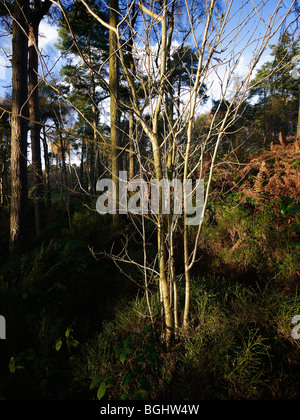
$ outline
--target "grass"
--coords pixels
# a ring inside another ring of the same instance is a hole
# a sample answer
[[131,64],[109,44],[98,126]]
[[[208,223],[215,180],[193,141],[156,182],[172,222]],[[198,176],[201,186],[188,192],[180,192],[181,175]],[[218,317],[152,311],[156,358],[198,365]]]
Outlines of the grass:
[[194,280],[192,294],[193,298],[192,319],[189,330],[183,337],[179,347],[176,351],[178,361],[174,364],[171,359],[169,365],[165,362],[165,369],[168,374],[169,382],[165,390],[170,397],[188,399],[248,399],[285,398],[288,392],[299,397],[299,375],[290,376],[280,390],[276,389],[287,363],[286,357],[294,362],[288,368],[296,370],[300,362],[298,342],[291,339],[291,314],[300,312],[300,299],[296,292],[293,297],[289,294],[270,286],[264,288],[245,286],[229,283],[224,280],[203,278]]
[[[166,353],[159,340],[155,343],[159,357],[157,367],[153,372],[144,366],[144,372],[151,384],[151,398],[159,400],[169,399],[178,400],[214,400],[218,399],[231,400],[246,400],[299,398],[300,375],[298,371],[300,360],[298,342],[292,339],[291,334],[292,329],[291,322],[293,314],[300,313],[300,298],[295,290],[294,296],[269,285],[263,289],[259,287],[246,287],[214,278],[199,278],[193,280],[191,318],[189,329],[173,345],[170,351]],[[147,319],[141,315],[141,308],[146,308],[142,298],[139,303],[135,300],[124,303],[122,311],[118,311],[114,323],[87,343],[82,346],[73,369],[74,381],[87,389],[93,379],[102,375],[109,369],[116,378],[123,373],[123,366],[114,360],[114,354],[125,338],[134,332],[141,331],[147,324]],[[95,392],[90,391],[89,398],[95,398]]]

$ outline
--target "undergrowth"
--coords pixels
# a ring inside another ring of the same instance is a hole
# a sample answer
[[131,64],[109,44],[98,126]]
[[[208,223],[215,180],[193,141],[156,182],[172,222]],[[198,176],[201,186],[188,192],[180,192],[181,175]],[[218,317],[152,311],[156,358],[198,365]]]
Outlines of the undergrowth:
[[[161,341],[162,322],[157,284],[151,284],[149,290],[151,312],[139,285],[138,270],[132,267],[128,273],[136,282],[129,281],[112,262],[100,254],[114,247],[115,253],[122,249],[121,239],[129,232],[133,240],[132,255],[142,261],[143,257],[134,239],[134,228],[125,221],[113,228],[109,218],[100,217],[76,200],[70,206],[70,221],[60,202],[49,210],[50,220],[42,235],[29,237],[30,251],[25,257],[14,260],[8,259],[8,213],[1,212],[0,299],[1,314],[7,321],[7,340],[1,340],[0,399],[88,399],[219,400],[300,399],[299,341],[292,337],[292,319],[300,314],[299,277],[299,196],[296,158],[300,152],[298,144],[286,147],[273,147],[239,169],[222,166],[214,176],[213,190],[198,247],[199,258],[192,273],[190,322],[188,329],[179,332],[168,352]],[[182,254],[179,234],[175,250],[177,270],[182,269]],[[148,224],[150,256],[155,258],[156,250],[152,242],[153,226]],[[179,303],[184,301],[184,282],[178,280]]]
[[[293,314],[300,313],[300,298],[296,290],[292,298],[290,293],[279,291],[270,284],[262,289],[258,287],[246,287],[216,278],[199,278],[192,281],[192,295],[191,322],[187,331],[182,332],[174,342],[170,351],[166,352],[158,337],[154,335],[151,349],[158,358],[152,364],[141,358],[138,373],[131,372],[130,380],[144,378],[147,385],[145,392],[148,398],[160,400],[170,400],[239,399],[243,400],[299,398],[300,375],[297,373],[300,361],[298,344],[291,336],[291,321]],[[119,390],[117,394],[114,386],[107,386],[100,398],[111,399],[124,397],[134,399],[134,394],[129,395],[124,366],[120,357],[124,344],[136,336],[141,337],[147,327],[149,332],[153,330],[146,317],[142,315],[141,309],[148,311],[144,301],[139,302],[138,311],[135,300],[124,305],[121,316],[110,324],[104,331],[82,346],[74,364],[74,384],[83,384],[86,389],[90,388],[89,398],[97,400],[97,389],[109,377]],[[138,366],[135,351],[147,349],[148,343],[142,340],[142,347],[131,347],[126,358],[130,366]],[[159,316],[156,316],[154,332],[160,330]],[[286,375],[286,367],[295,374]]]

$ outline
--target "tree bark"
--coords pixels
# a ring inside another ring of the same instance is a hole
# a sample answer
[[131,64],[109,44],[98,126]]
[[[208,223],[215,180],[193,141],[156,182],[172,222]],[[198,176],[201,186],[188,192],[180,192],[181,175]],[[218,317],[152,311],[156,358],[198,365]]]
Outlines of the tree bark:
[[88,191],[91,195],[95,193],[95,186],[96,180],[95,169],[96,165],[95,156],[95,152],[97,145],[97,141],[98,137],[97,133],[98,111],[96,105],[96,90],[94,74],[92,68],[92,64],[91,57],[89,57],[89,61],[90,71],[89,69],[90,77],[91,97],[92,103],[92,107],[93,129],[93,139],[89,146],[88,167],[89,176],[88,177]]
[[39,26],[42,19],[48,12],[52,4],[50,0],[40,1],[42,0],[34,0],[33,5],[30,11],[29,24],[29,46],[28,50],[29,58],[29,98],[28,102],[29,106],[30,130],[31,134],[32,163],[33,173],[33,180],[34,184],[33,193],[35,208],[35,225],[36,233],[40,234],[46,223],[44,197],[44,189],[42,165],[41,150],[41,138],[40,133],[41,129],[40,124],[39,101],[38,76],[38,69],[39,65],[38,60],[38,36]]
[[[129,166],[129,180],[133,180],[135,169],[135,165],[134,150],[135,152],[134,143],[134,126],[135,122],[133,109],[132,107],[129,111]],[[131,17],[130,36],[128,44],[129,46],[128,50],[129,56],[129,66],[132,76],[135,72],[135,66],[133,54],[133,43],[135,34],[134,32],[134,28],[136,21],[137,16],[134,4],[131,13]]]
[[300,139],[300,84],[299,87],[299,103],[298,118],[297,130],[297,134],[296,135],[297,139]]
[[31,141],[32,159],[33,179],[34,185],[33,190],[33,194],[35,210],[35,227],[37,235],[41,233],[45,225],[44,189],[41,156],[40,122],[39,107],[38,78],[38,55],[37,51],[38,45],[38,33],[39,21],[33,15],[29,25],[29,75],[29,113],[30,123]]
[[[167,275],[167,261],[166,238],[166,233],[165,218],[162,212],[162,189],[160,185],[159,190],[159,208],[157,225],[159,266],[160,280],[160,287],[164,309],[165,323],[165,340],[167,348],[169,349],[173,335],[174,322],[172,310],[170,302],[170,293]],[[162,100],[164,93],[166,68],[167,60],[167,29],[166,14],[167,6],[165,0],[163,3],[163,13],[161,23],[161,59],[160,70],[161,82],[159,95],[155,111],[153,116],[152,131],[153,133],[150,138],[152,146],[153,156],[156,178],[159,181],[163,179],[162,160],[161,152],[158,135],[158,128],[159,114],[162,104]]]
[[43,127],[43,137],[42,137],[44,153],[45,171],[45,179],[46,193],[46,197],[47,203],[50,207],[51,205],[51,196],[50,177],[50,167],[49,154],[45,127]]
[[2,165],[0,176],[0,205],[2,206],[4,203],[4,179],[5,165],[3,162]]
[[[167,48],[167,74],[172,74],[171,63],[171,50],[172,38],[174,27],[174,14],[175,2],[173,2],[171,11],[170,16],[170,25],[168,37]],[[168,117],[169,133],[171,133],[173,129],[174,100],[173,89],[172,83],[167,84],[167,105],[168,103],[167,109]],[[168,142],[167,147],[167,167],[170,172],[170,179],[172,178],[173,166],[174,162],[173,161],[173,150],[175,146],[172,136],[171,136]]]
[[[119,160],[118,153],[119,155],[118,147],[120,142],[119,123],[119,112],[118,108],[119,94],[119,66],[117,52],[118,44],[117,35],[111,29],[109,32],[109,52],[110,56],[109,61],[109,71],[110,93],[110,107],[111,137],[112,151],[111,155],[112,159],[112,179],[116,186],[116,197],[119,197],[118,179],[119,175]],[[110,0],[109,19],[110,26],[117,29],[118,17],[118,0]],[[113,224],[117,224],[119,222],[118,203],[117,202],[116,210],[116,214],[113,215]]]
[[134,143],[133,139],[134,133],[134,117],[133,110],[130,110],[129,113],[129,180],[132,180],[134,177]]
[[11,197],[10,220],[10,254],[13,256],[19,256],[27,252],[27,213],[28,191],[27,168],[27,145],[28,123],[26,118],[27,114],[26,104],[28,92],[27,67],[28,61],[28,28],[29,0],[21,0],[14,2],[13,34],[12,43],[12,105],[11,128]]

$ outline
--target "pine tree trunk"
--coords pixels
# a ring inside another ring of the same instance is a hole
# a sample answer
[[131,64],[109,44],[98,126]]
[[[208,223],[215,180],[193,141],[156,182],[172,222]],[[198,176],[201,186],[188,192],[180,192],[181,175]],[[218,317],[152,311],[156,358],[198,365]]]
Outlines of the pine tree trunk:
[[39,107],[38,76],[38,55],[37,51],[38,45],[38,33],[39,21],[33,17],[29,25],[29,106],[29,112],[30,124],[31,140],[32,160],[33,180],[34,184],[33,189],[33,193],[35,209],[35,225],[36,233],[40,234],[45,225],[44,189],[41,156],[40,122]]
[[[109,63],[109,72],[110,94],[110,106],[111,138],[112,150],[111,154],[112,160],[112,179],[116,186],[116,195],[118,200],[119,194],[118,183],[119,171],[119,152],[118,147],[120,142],[119,139],[120,136],[119,131],[119,112],[118,108],[119,92],[119,67],[117,53],[117,36],[113,31],[109,31],[109,52],[110,56]],[[109,19],[109,24],[116,29],[118,20],[118,0],[110,0]],[[118,204],[117,202],[116,214],[113,215],[113,223],[117,224],[119,220],[118,208]]]
[[28,124],[27,119],[22,118],[27,116],[26,104],[28,92],[27,70],[28,44],[28,28],[27,23],[29,8],[29,0],[20,0],[14,4],[13,35],[12,42],[12,105],[11,128],[11,197],[10,220],[10,252],[12,256],[19,256],[27,252],[27,213],[28,191],[27,168],[27,144]]
[[91,58],[89,56],[90,74],[90,81],[91,91],[92,107],[93,129],[93,141],[90,143],[89,148],[90,152],[89,157],[88,168],[89,172],[88,185],[88,191],[91,195],[95,193],[96,176],[95,174],[96,162],[95,160],[96,156],[95,150],[96,151],[98,135],[97,134],[98,112],[96,105],[96,89],[94,75],[92,68]]
[[0,205],[3,206],[4,202],[4,177],[5,165],[3,162],[2,165],[0,177]]
[[132,110],[130,110],[129,115],[129,180],[132,180],[134,176],[134,144],[133,140],[134,132],[134,115]]
[[51,196],[50,177],[50,167],[49,154],[47,141],[46,136],[46,131],[44,126],[43,128],[43,137],[42,137],[44,153],[45,171],[45,177],[46,197],[47,203],[50,207],[51,205]]

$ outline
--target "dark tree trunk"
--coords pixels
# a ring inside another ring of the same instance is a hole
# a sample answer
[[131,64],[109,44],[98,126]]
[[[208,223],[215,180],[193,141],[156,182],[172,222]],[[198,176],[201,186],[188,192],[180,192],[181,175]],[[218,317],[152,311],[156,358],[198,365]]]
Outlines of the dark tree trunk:
[[[109,52],[110,56],[109,63],[109,69],[110,97],[111,131],[111,137],[112,151],[111,155],[112,161],[112,180],[115,182],[116,188],[117,201],[119,196],[118,186],[119,184],[118,180],[119,174],[119,150],[118,148],[120,143],[119,122],[119,111],[118,107],[119,93],[119,67],[117,53],[117,35],[112,31],[109,32]],[[118,20],[118,0],[110,0],[109,5],[110,5],[109,14],[109,24],[116,29]],[[117,204],[117,213],[113,217],[113,223],[117,224],[119,220],[118,208]]]
[[30,23],[29,28],[29,107],[30,127],[31,137],[32,165],[34,186],[33,187],[33,195],[35,207],[35,225],[36,233],[40,234],[45,225],[44,191],[43,178],[41,159],[41,150],[39,105],[38,80],[38,55],[37,51],[38,43],[38,32],[39,22],[33,18]]
[[27,142],[28,126],[26,104],[28,93],[27,68],[28,46],[28,29],[27,22],[29,10],[29,0],[19,0],[14,2],[13,36],[12,41],[12,105],[11,128],[11,197],[10,220],[10,253],[14,256],[19,256],[27,252],[27,211],[28,191],[27,168]]
[[132,110],[130,110],[129,115],[129,180],[132,180],[134,177],[134,142],[133,138],[134,134],[134,115]]
[[300,138],[300,84],[299,86],[299,104],[298,117],[297,132],[296,136],[299,140]]
[[29,24],[29,46],[28,50],[29,54],[29,111],[30,122],[32,156],[33,180],[34,184],[33,190],[33,194],[35,206],[35,225],[36,233],[40,234],[46,223],[44,197],[44,189],[41,152],[41,138],[40,134],[41,128],[40,124],[39,105],[38,71],[38,36],[39,26],[42,19],[48,12],[51,5],[51,0],[46,0],[43,2],[40,0],[34,0],[30,13]]
[[45,179],[46,193],[46,197],[47,203],[50,207],[51,205],[51,196],[50,177],[50,163],[48,146],[47,142],[46,133],[45,127],[43,127],[43,139],[42,137],[44,153],[45,171]]

